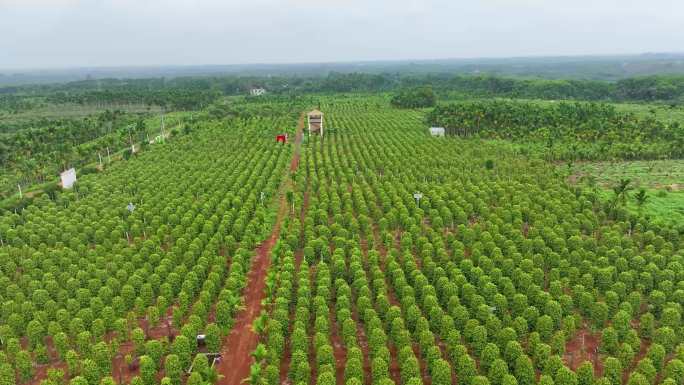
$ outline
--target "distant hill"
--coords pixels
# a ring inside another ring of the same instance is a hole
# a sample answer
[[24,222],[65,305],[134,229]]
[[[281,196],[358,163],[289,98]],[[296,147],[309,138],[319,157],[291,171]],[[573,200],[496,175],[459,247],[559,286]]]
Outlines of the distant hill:
[[400,61],[343,62],[331,63],[274,64],[220,65],[140,67],[109,67],[60,69],[0,70],[0,86],[54,83],[91,79],[120,78],[135,78],[232,75],[241,76],[324,76],[332,72],[348,73],[352,72],[373,73],[410,73],[421,74],[430,73],[485,74],[553,79],[574,79],[617,80],[629,77],[663,74],[684,74],[684,53],[648,53],[637,55],[537,57],[451,59]]

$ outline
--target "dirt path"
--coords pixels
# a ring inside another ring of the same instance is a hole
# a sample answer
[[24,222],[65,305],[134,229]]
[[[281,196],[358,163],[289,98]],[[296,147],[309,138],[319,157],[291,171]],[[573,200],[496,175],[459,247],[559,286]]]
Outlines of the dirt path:
[[570,340],[566,344],[563,359],[566,365],[572,370],[576,370],[584,361],[588,361],[592,363],[594,367],[594,372],[595,376],[599,377],[603,375],[603,363],[599,356],[598,349],[600,345],[600,335],[591,333],[585,321],[582,326]]
[[[277,218],[270,236],[255,249],[256,254],[252,263],[252,267],[248,275],[248,281],[244,292],[245,306],[236,317],[235,324],[229,335],[224,340],[222,346],[222,358],[216,369],[222,377],[216,384],[220,385],[240,385],[250,374],[250,367],[253,362],[251,354],[258,344],[258,336],[252,329],[252,324],[262,311],[262,301],[265,297],[265,278],[270,265],[270,253],[279,238],[283,219],[287,214],[289,209],[285,194],[292,182],[288,176],[281,186],[279,193],[279,206]],[[290,171],[296,170],[299,164],[303,124],[303,114],[298,125],[293,156],[290,166]]]

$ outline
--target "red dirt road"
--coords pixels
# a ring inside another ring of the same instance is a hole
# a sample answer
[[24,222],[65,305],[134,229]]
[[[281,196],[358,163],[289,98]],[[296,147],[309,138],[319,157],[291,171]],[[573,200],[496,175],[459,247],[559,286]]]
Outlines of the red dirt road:
[[[256,254],[252,263],[252,267],[248,275],[248,281],[244,292],[245,308],[241,310],[236,318],[235,323],[230,333],[224,340],[222,346],[222,357],[216,368],[218,372],[222,377],[216,384],[220,385],[239,385],[250,376],[250,367],[254,361],[251,354],[258,344],[258,337],[252,329],[252,324],[262,311],[262,302],[266,295],[265,290],[266,283],[265,278],[270,266],[270,253],[279,238],[282,221],[288,210],[288,204],[285,198],[285,188],[281,188],[279,199],[279,207],[276,222],[273,228],[271,235],[256,248]],[[302,140],[303,114],[298,125],[295,143],[295,149],[290,167],[290,171],[296,170],[299,163],[301,138]],[[286,177],[283,187],[288,186],[292,181]]]
[[[216,368],[218,373],[224,377],[217,382],[221,385],[238,385],[248,378],[253,360],[250,354],[257,347],[258,337],[252,330],[252,323],[259,315],[261,311],[261,302],[265,297],[265,277],[270,264],[269,254],[278,239],[280,231],[280,220],[282,216],[279,213],[279,218],[270,237],[258,246],[251,271],[248,276],[248,282],[245,293],[245,309],[240,312],[231,333],[226,337],[223,344],[221,361]],[[284,212],[287,208],[287,204],[282,197],[279,211]]]

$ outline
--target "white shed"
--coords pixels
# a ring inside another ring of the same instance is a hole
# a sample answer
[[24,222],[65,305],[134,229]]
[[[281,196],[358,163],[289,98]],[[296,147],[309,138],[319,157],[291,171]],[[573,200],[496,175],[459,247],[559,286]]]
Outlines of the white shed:
[[430,127],[430,134],[434,137],[444,137],[445,135],[445,131],[444,127]]
[[265,94],[266,92],[267,91],[263,88],[260,87],[256,88],[252,88],[250,91],[250,95],[255,96],[260,96]]
[[76,172],[74,168],[70,168],[60,174],[61,184],[64,189],[69,189],[73,187],[73,185],[77,180]]

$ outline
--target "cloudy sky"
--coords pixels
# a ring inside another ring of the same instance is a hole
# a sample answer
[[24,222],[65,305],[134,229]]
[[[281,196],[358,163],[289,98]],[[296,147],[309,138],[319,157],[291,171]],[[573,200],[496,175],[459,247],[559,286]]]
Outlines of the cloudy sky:
[[0,68],[11,69],[96,66],[279,63],[370,60],[601,54],[684,51],[684,0],[314,0],[0,0]]

